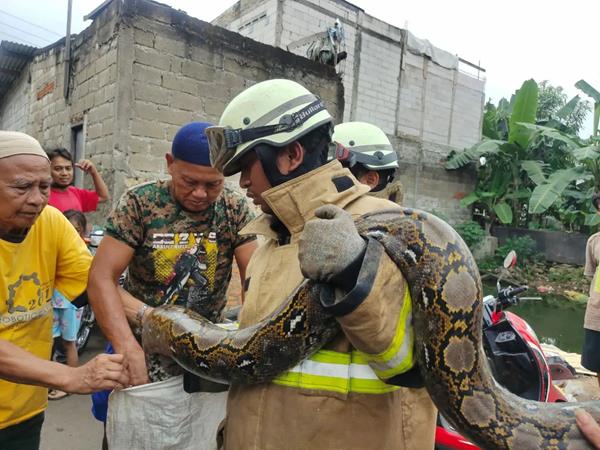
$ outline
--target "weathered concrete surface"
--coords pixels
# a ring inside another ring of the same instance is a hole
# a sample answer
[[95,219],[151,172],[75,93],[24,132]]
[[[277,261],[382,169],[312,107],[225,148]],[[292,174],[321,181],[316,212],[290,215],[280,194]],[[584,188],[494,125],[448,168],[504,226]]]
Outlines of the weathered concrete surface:
[[[344,94],[342,82],[334,69],[190,17],[165,5],[147,0],[113,1],[97,15],[90,26],[73,40],[73,60],[69,99],[63,98],[64,42],[60,41],[44,50],[31,62],[13,88],[0,102],[0,129],[13,129],[26,132],[37,138],[45,148],[60,146],[72,148],[72,126],[84,125],[84,156],[94,161],[108,185],[114,203],[128,186],[166,175],[164,154],[169,151],[173,137],[180,126],[191,121],[216,122],[228,102],[244,89],[260,81],[275,78],[289,78],[297,81],[322,98],[337,121],[341,120],[344,108]],[[111,205],[106,203],[90,220],[102,224]]]
[[[458,69],[450,69],[436,64],[428,57],[411,53],[407,48],[407,31],[373,17],[351,3],[334,0],[240,0],[212,22],[264,43],[285,48],[291,44],[290,51],[304,56],[308,45],[294,45],[301,39],[323,31],[339,18],[344,28],[347,59],[337,66],[345,87],[344,121],[365,121],[378,125],[388,134],[401,159],[401,179],[407,194],[406,205],[440,212],[455,223],[470,217],[470,210],[459,205],[461,191],[471,192],[474,185],[474,178],[457,171],[444,175],[441,161],[453,150],[461,150],[472,145],[480,140],[484,98],[485,79],[469,67],[461,63]],[[432,178],[419,176],[421,172],[436,171],[445,182],[432,183]],[[475,75],[466,74],[462,69],[467,69]]]

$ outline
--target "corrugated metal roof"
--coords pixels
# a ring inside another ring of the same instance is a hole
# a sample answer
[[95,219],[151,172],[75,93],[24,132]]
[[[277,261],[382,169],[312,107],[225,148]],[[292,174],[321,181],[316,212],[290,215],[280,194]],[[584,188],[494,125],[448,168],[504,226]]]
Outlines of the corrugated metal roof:
[[34,47],[4,40],[0,42],[0,100],[13,83],[20,75],[23,69],[34,56],[38,49]]

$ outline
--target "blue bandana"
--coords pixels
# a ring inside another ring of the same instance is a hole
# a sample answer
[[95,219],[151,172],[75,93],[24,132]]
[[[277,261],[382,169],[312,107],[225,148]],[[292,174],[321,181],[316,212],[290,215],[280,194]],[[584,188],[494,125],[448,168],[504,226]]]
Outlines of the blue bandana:
[[192,122],[181,127],[176,134],[173,141],[171,152],[174,158],[194,164],[205,166],[211,166],[209,155],[209,148],[207,138],[204,132],[206,128],[213,125],[205,122]]

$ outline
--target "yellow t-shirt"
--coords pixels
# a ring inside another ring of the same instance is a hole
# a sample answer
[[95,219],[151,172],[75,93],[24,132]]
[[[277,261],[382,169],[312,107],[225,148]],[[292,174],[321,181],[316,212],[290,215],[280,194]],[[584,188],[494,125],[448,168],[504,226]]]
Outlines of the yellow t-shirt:
[[[52,307],[50,302],[53,290],[57,289],[71,301],[85,290],[89,268],[91,263],[91,256],[83,241],[69,222],[57,209],[47,206],[42,212],[21,243],[13,243],[0,239],[0,339],[8,341],[43,359],[49,359],[52,345]],[[47,388],[14,383],[0,379],[0,429],[22,422],[43,411],[47,405]]]

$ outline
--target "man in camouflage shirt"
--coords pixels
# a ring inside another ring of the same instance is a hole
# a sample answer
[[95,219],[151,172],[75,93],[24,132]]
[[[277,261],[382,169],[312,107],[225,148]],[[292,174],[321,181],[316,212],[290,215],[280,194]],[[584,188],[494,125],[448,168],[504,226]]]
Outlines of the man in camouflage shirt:
[[[212,321],[218,321],[226,303],[226,292],[231,276],[232,263],[235,256],[243,281],[247,263],[256,245],[254,237],[240,237],[237,232],[253,218],[245,198],[234,189],[224,186],[224,176],[210,166],[204,130],[208,124],[193,123],[182,127],[175,136],[171,153],[166,155],[167,163],[171,179],[147,183],[134,187],[124,194],[108,218],[106,234],[94,259],[88,287],[91,302],[102,330],[118,352],[125,354],[133,385],[163,380],[183,372],[173,361],[154,355],[150,356],[147,374],[143,351],[134,335],[139,339],[138,330],[142,317],[149,308],[166,304],[178,304],[185,305]],[[127,293],[119,293],[116,281],[127,266],[128,272],[124,286]]]

